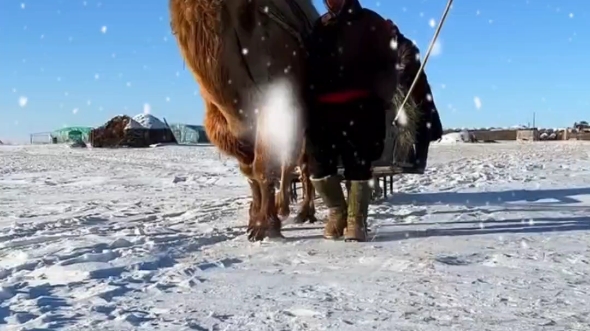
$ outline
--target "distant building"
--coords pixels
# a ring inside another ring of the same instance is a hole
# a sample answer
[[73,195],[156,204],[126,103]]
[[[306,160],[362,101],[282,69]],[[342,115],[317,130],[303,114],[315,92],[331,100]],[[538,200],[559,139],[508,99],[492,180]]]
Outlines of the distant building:
[[540,137],[539,131],[535,128],[531,129],[525,129],[519,130],[517,131],[516,140],[523,141],[538,141]]
[[56,144],[76,142],[80,141],[85,142],[89,142],[90,133],[93,128],[89,127],[66,127],[54,131],[50,133],[52,143]]
[[210,141],[207,136],[204,127],[201,125],[196,125],[177,123],[175,124],[170,124],[170,127],[179,144],[191,145],[200,144],[210,144]]

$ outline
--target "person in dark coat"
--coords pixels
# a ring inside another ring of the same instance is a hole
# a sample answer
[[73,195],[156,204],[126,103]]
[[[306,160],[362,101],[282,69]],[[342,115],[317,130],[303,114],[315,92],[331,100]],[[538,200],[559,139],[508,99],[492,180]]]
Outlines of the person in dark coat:
[[[413,164],[404,172],[410,172],[423,173],[426,167],[430,142],[439,140],[442,137],[443,131],[441,120],[434,101],[431,88],[424,70],[420,72],[418,80],[411,93],[410,98],[416,105],[420,113],[416,125],[415,152],[411,159],[413,159]],[[407,93],[416,76],[421,65],[419,49],[414,43],[402,34],[397,26],[392,21],[387,20],[391,27],[394,38],[397,42],[398,66],[397,65],[399,88],[403,93]]]
[[[373,11],[363,8],[358,0],[324,0],[328,12],[317,20],[306,44],[309,53],[308,72],[308,106],[306,140],[310,157],[310,168],[313,185],[329,210],[328,221],[324,230],[324,237],[330,239],[340,238],[343,234],[346,241],[365,241],[367,236],[366,217],[372,190],[369,184],[372,177],[371,164],[382,155],[385,136],[385,113],[390,104],[397,86],[397,54],[393,47],[390,27],[385,19]],[[337,167],[341,159],[344,169],[344,179],[351,182],[347,204],[342,189]]]

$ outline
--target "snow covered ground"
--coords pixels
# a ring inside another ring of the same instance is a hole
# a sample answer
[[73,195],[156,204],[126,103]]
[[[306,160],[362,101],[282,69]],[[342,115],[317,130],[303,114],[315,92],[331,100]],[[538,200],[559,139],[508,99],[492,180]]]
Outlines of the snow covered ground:
[[590,330],[590,144],[579,142],[433,145],[428,172],[422,176],[400,176],[395,185],[399,193],[387,201],[371,206],[372,243],[331,242],[321,239],[321,225],[285,226],[286,242],[249,243],[244,236],[249,192],[233,161],[222,158],[211,147],[168,147],[138,150],[76,150],[61,146],[0,146],[0,330],[387,330]]

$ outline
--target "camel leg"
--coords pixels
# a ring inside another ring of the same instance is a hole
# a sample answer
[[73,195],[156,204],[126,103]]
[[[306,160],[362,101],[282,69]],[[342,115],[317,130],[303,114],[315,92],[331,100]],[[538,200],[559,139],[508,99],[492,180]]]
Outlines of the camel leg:
[[379,177],[377,176],[373,176],[373,181],[374,187],[372,196],[373,200],[380,198],[383,194],[383,190],[380,185]]
[[247,178],[248,183],[250,187],[252,195],[252,200],[250,204],[249,211],[249,221],[248,225],[249,227],[253,225],[256,216],[259,212],[261,207],[261,194],[260,187],[257,181],[253,179],[253,175],[252,166],[247,164],[240,164],[240,170]]
[[316,211],[315,208],[315,190],[311,182],[309,171],[309,167],[306,161],[300,164],[300,180],[302,184],[303,192],[303,201],[301,202],[300,209],[295,219],[295,223],[301,224],[306,222],[313,223],[317,222],[317,218],[315,216]]
[[292,181],[294,166],[284,164],[281,168],[281,178],[279,187],[279,191],[276,196],[276,207],[278,211],[278,215],[285,219],[290,215],[290,185]]
[[276,184],[279,179],[280,165],[274,165],[274,163],[267,153],[268,149],[261,138],[257,137],[255,156],[253,166],[253,175],[260,188],[261,198],[260,209],[248,229],[248,239],[251,241],[262,241],[265,237],[274,238],[283,238],[281,231],[281,221],[278,216],[275,199],[276,199],[275,192]]

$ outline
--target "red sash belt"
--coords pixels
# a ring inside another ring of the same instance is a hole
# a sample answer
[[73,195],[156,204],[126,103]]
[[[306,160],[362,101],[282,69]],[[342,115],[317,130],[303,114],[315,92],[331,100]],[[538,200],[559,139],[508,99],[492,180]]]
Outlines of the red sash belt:
[[361,98],[369,96],[369,91],[363,90],[346,90],[344,91],[329,93],[319,96],[319,101],[323,103],[345,103]]

